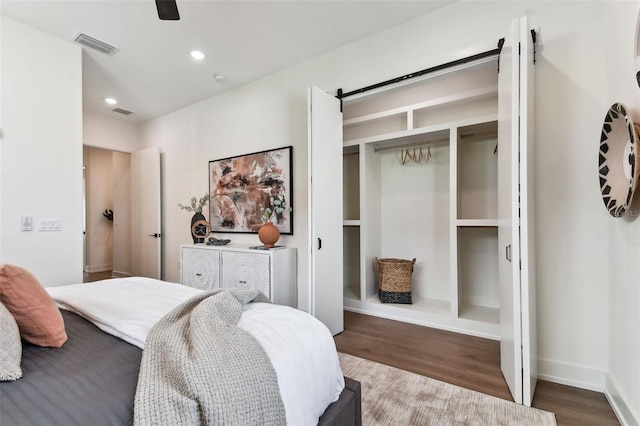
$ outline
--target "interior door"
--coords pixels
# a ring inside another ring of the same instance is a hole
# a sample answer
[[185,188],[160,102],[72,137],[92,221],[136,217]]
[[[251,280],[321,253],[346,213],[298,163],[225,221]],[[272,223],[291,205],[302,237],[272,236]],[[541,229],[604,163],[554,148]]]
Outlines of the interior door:
[[499,221],[499,247],[503,252],[499,257],[500,302],[501,368],[515,402],[530,406],[536,382],[537,368],[535,321],[535,297],[533,264],[534,247],[533,242],[533,204],[529,198],[534,196],[533,185],[533,141],[532,137],[533,119],[533,45],[526,17],[513,22],[509,35],[505,40],[500,56],[499,88],[498,163],[499,195],[498,209]]
[[520,212],[520,255],[521,259],[520,278],[522,333],[523,385],[523,404],[531,406],[536,385],[538,372],[536,312],[535,247],[535,216],[534,199],[535,195],[534,146],[534,42],[527,19],[523,17],[520,21],[520,43],[521,47],[519,88],[520,102],[519,146],[520,160],[519,164]]
[[161,189],[160,166],[160,152],[158,146],[131,153],[131,223],[132,227],[131,244],[132,248],[131,265],[132,275],[161,279]]
[[522,403],[522,361],[520,343],[522,338],[519,318],[520,310],[519,277],[519,267],[518,196],[517,190],[518,176],[517,155],[519,150],[514,145],[518,139],[519,81],[519,59],[518,52],[519,22],[513,22],[509,34],[505,39],[500,55],[498,82],[499,87],[498,152],[498,190],[499,194],[498,205],[498,231],[499,249],[504,251],[499,254],[500,307],[500,347],[501,369],[515,402]]
[[309,206],[310,223],[309,230],[309,240],[311,245],[309,264],[309,313],[324,323],[334,336],[344,330],[343,313],[343,246],[342,223],[343,219],[342,176],[342,116],[339,99],[317,88],[313,87],[308,89],[308,104]]

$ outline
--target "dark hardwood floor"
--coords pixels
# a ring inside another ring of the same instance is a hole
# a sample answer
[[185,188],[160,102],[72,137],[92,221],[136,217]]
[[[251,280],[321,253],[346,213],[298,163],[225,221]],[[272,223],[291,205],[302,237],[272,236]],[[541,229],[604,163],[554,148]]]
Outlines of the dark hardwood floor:
[[[512,401],[508,388],[500,370],[499,342],[491,340],[419,326],[345,311],[345,331],[334,337],[338,351],[399,368],[466,388]],[[558,425],[620,425],[603,393],[595,392],[539,380],[533,400],[534,407],[555,413]]]
[[112,278],[112,271],[105,271],[103,272],[98,272],[90,273],[84,272],[83,275],[83,281],[84,283],[97,281],[100,280]]

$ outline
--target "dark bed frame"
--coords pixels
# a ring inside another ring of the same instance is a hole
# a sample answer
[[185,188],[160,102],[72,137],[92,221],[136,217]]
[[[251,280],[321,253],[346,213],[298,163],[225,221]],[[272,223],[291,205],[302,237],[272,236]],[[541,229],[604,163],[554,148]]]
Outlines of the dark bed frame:
[[[0,422],[1,426],[48,425],[71,426],[75,425],[110,426],[133,425],[133,404],[140,361],[142,353],[140,349],[102,331],[86,320],[70,312],[61,310],[69,340],[60,348],[43,348],[23,342],[23,355],[22,362],[23,378],[13,382],[0,382]],[[361,426],[361,393],[360,382],[345,377],[345,387],[338,400],[328,407],[319,420],[319,426]]]

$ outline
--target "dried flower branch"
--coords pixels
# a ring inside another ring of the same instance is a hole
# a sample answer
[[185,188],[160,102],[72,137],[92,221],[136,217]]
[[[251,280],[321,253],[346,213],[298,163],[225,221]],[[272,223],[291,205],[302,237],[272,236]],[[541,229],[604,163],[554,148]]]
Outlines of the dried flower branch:
[[203,197],[198,200],[196,197],[192,197],[190,201],[191,201],[191,206],[186,206],[179,203],[178,206],[181,209],[186,210],[190,212],[197,212],[201,213],[203,208],[205,207],[209,200],[209,193],[205,193]]

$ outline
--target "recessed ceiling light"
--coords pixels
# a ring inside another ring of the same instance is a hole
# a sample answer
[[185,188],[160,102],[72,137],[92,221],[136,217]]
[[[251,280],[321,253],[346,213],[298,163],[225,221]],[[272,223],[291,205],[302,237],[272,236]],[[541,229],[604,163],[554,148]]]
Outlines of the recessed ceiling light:
[[105,98],[105,102],[110,105],[114,105],[117,104],[117,100],[113,99],[115,98],[111,98],[107,97],[109,98]]
[[205,55],[201,52],[196,50],[194,50],[190,53],[193,58],[197,60],[201,60],[204,59]]

